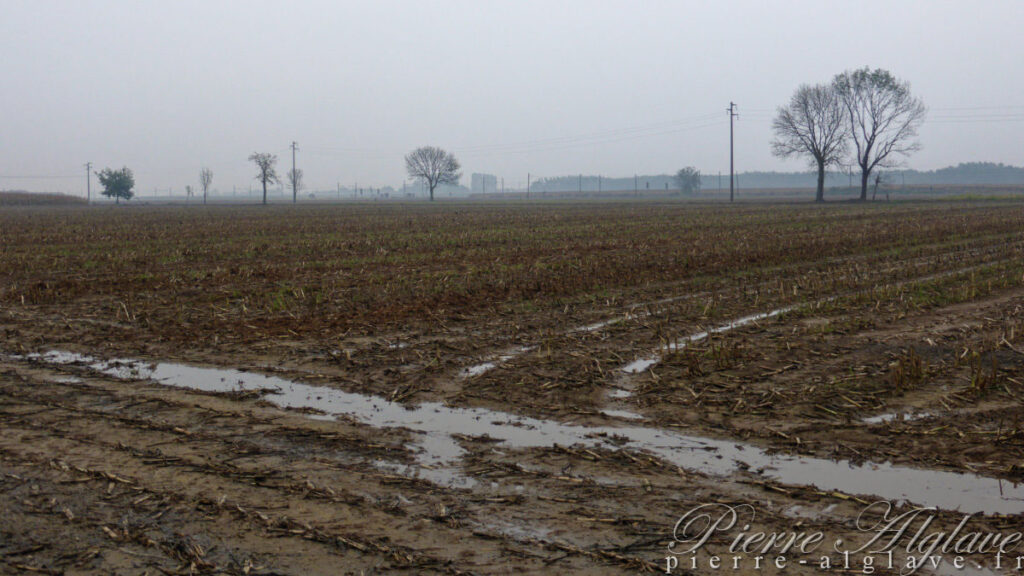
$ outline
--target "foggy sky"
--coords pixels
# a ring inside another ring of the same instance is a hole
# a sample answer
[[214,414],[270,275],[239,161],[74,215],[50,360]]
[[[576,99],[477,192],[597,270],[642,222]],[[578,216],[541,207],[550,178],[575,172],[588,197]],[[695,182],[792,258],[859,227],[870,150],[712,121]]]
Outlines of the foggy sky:
[[310,190],[347,186],[402,186],[405,153],[419,145],[437,145],[457,153],[466,174],[483,171],[505,178],[506,186],[524,186],[527,174],[538,177],[583,173],[613,176],[668,173],[690,164],[709,174],[728,170],[728,102],[736,101],[740,115],[736,125],[736,170],[803,170],[805,163],[770,156],[771,117],[801,83],[826,82],[843,70],[866,66],[885,68],[909,82],[931,111],[921,134],[923,149],[907,162],[911,168],[932,169],[969,160],[1024,164],[1020,130],[1024,125],[1024,76],[1021,72],[1024,3],[1016,0],[808,2],[395,0],[376,1],[140,0],[108,1],[0,0],[0,115],[0,188],[85,192],[84,163],[92,160],[95,168],[128,166],[136,172],[137,192],[196,185],[201,166],[214,169],[213,187],[222,191],[254,185],[251,152],[276,152],[281,174],[291,166],[290,142],[298,141],[298,161]]

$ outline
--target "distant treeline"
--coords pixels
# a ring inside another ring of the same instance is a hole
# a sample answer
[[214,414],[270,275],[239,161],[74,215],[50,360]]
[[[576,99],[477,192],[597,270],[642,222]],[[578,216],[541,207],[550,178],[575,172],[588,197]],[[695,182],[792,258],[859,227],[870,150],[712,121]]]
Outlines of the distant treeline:
[[[910,169],[882,169],[882,183],[889,186],[954,185],[1024,185],[1024,167],[984,162],[972,162],[930,171],[921,171]],[[672,175],[662,174],[620,178],[599,177],[591,175],[550,177],[537,180],[531,186],[531,191],[542,192],[598,191],[647,190],[675,189],[677,185]],[[816,173],[809,172],[742,172],[737,174],[737,185],[741,188],[812,188],[816,186]],[[826,176],[825,186],[829,188],[845,188],[851,185],[859,186],[859,173],[829,172]],[[728,189],[728,174],[716,174],[702,174],[702,190]]]
[[0,206],[20,206],[51,205],[86,204],[86,200],[82,198],[62,194],[52,193],[33,193],[22,191],[0,191]]

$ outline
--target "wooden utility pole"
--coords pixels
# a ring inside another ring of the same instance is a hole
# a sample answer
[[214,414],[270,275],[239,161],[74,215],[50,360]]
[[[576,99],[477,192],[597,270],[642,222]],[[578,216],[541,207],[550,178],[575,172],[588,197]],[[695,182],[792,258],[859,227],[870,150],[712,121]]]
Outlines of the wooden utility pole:
[[91,203],[91,167],[92,163],[88,161],[85,165],[87,180],[87,204]]
[[734,133],[733,124],[734,118],[738,118],[738,114],[736,111],[736,104],[731,101],[729,107],[727,110],[730,122],[730,202],[734,202]]

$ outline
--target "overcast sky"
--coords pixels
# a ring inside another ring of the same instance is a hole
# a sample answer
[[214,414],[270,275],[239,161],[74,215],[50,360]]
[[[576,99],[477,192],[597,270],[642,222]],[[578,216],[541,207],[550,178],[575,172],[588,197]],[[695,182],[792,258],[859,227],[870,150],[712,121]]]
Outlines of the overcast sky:
[[1024,4],[1021,0],[832,2],[827,0],[762,2],[545,0],[385,1],[0,0],[0,188],[84,192],[84,163],[134,169],[139,193],[196,184],[201,166],[213,168],[215,189],[249,189],[254,171],[246,156],[256,151],[277,153],[282,174],[291,164],[290,142],[298,141],[298,163],[310,187],[402,185],[404,153],[429,143],[455,152],[465,171],[495,173],[510,187],[524,185],[528,172],[537,177],[582,173],[615,176],[671,172],[690,164],[709,174],[728,170],[728,103],[737,102],[736,170],[803,170],[804,162],[776,160],[769,152],[771,114],[802,83],[828,82],[837,72],[862,66],[883,67],[908,82],[929,107],[929,121],[921,130],[922,151],[908,160],[912,168],[931,169],[970,160],[1024,164],[1024,73]]

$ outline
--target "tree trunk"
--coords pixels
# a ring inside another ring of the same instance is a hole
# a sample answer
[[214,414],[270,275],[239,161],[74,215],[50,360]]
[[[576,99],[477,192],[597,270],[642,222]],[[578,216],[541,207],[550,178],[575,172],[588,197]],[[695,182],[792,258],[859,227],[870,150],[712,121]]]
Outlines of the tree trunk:
[[825,170],[824,162],[820,161],[818,163],[818,175],[817,184],[816,195],[815,202],[824,202],[824,192]]
[[434,195],[435,187],[436,186],[432,185],[429,187],[429,191],[430,201],[434,201]]
[[867,201],[867,191],[870,171],[866,170],[862,170],[861,181],[861,188],[860,201]]
[[267,204],[267,182],[263,180],[262,184],[263,188],[263,193],[262,204],[265,205]]

